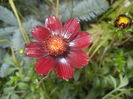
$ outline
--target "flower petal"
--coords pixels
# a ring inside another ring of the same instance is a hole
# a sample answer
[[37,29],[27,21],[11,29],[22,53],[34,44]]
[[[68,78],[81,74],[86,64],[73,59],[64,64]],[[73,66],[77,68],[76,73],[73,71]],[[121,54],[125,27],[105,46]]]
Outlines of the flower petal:
[[76,19],[72,18],[68,20],[64,25],[63,29],[62,36],[65,36],[63,37],[70,40],[73,39],[75,37],[80,27],[79,21]]
[[74,73],[74,68],[69,65],[71,64],[68,64],[66,59],[64,58],[60,58],[58,64],[56,66],[56,72],[59,77],[65,80],[68,80],[73,77]]
[[55,67],[56,63],[55,59],[50,56],[49,56],[42,58],[37,61],[35,66],[35,70],[38,74],[43,75],[45,75],[49,73],[50,71],[51,73],[51,70]]
[[53,16],[51,16],[45,20],[45,27],[50,31],[53,33],[60,33],[62,29],[62,25],[60,21],[57,17]]
[[41,43],[42,42],[33,42],[29,43],[25,48],[25,51],[27,56],[35,58],[39,58],[47,55],[47,54]]
[[45,28],[41,26],[37,26],[33,28],[32,33],[33,37],[37,40],[45,40],[49,35],[50,34],[48,30]]
[[79,32],[77,36],[74,40],[69,43],[69,46],[76,48],[84,48],[90,45],[91,43],[91,37],[88,32]]
[[87,55],[84,51],[80,50],[71,50],[67,57],[67,59],[71,66],[78,68],[82,68],[83,67],[88,63],[89,59]]

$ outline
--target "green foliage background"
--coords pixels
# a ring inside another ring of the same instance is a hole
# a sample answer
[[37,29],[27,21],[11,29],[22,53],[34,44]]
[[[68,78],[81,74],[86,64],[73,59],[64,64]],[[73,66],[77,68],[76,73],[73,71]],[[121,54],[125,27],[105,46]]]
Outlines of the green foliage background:
[[[12,8],[13,0],[0,0],[0,99],[133,99],[133,26],[127,29],[121,29],[114,27],[114,21],[120,14],[124,14],[128,16],[132,19],[133,17],[133,0],[59,0],[14,0],[15,5],[20,20],[17,19]],[[74,78],[68,81],[61,80],[55,75],[54,71],[46,76],[40,76],[36,74],[34,70],[34,66],[35,60],[30,58],[26,57],[24,51],[24,47],[29,37],[32,42],[33,40],[31,33],[31,29],[37,25],[44,25],[44,21],[46,17],[51,15],[58,15],[60,19],[64,22],[68,19],[72,17],[76,18],[80,20],[81,26],[81,30],[88,31],[92,36],[92,45],[84,50],[90,55],[90,62],[85,68],[81,69],[77,69],[75,72]],[[21,35],[24,34],[24,36]]]

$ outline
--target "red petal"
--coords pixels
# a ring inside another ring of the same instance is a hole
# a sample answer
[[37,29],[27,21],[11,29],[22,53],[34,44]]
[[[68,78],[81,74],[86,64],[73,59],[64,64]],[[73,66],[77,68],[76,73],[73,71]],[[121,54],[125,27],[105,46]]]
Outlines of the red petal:
[[76,35],[80,27],[80,25],[77,19],[72,18],[68,20],[64,25],[64,26],[62,34],[64,37],[65,38],[69,39],[69,40],[73,39]]
[[49,35],[50,34],[48,30],[45,28],[41,26],[37,26],[33,28],[32,33],[33,37],[37,40],[45,40]]
[[40,59],[36,62],[35,69],[35,70],[37,73],[42,75],[43,73],[45,75],[49,73],[50,71],[51,73],[51,70],[55,67],[56,63],[54,59],[55,58],[50,57],[52,56],[48,56],[46,57],[45,57],[41,59]]
[[76,48],[84,48],[90,45],[91,43],[91,37],[88,32],[79,32],[77,36],[74,40],[69,43],[69,46]]
[[46,54],[45,50],[40,42],[32,42],[25,47],[25,51],[27,56],[35,58],[39,58],[46,55],[47,53]]
[[70,52],[67,57],[67,59],[71,66],[75,67],[80,68],[84,67],[88,62],[89,60],[87,54],[81,50],[74,50],[70,51]]
[[62,25],[59,19],[54,16],[51,16],[45,20],[45,27],[50,31],[54,33],[60,33],[62,28]]
[[66,59],[65,58],[61,58],[60,60],[59,58],[59,62],[56,66],[56,69],[57,75],[61,78],[65,80],[68,80],[73,77],[74,73],[74,68],[69,65],[71,64],[68,64]]

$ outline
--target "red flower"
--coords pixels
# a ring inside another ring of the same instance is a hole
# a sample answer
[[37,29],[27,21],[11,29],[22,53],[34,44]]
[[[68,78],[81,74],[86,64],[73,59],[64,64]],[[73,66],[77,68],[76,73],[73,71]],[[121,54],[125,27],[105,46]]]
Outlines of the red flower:
[[69,19],[62,27],[62,25],[58,18],[52,16],[48,18],[47,18],[45,22],[45,27],[39,26],[34,27],[32,33],[33,37],[37,40],[36,42],[32,42],[26,46],[26,52],[27,56],[35,58],[38,58],[38,60],[35,65],[35,70],[38,74],[45,75],[52,71],[54,68],[56,71],[57,75],[61,78],[65,80],[68,80],[73,77],[74,72],[74,68],[81,68],[85,66],[88,62],[89,59],[87,55],[82,49],[90,45],[90,36],[88,32],[78,32],[78,31],[80,27],[79,21],[73,18]]

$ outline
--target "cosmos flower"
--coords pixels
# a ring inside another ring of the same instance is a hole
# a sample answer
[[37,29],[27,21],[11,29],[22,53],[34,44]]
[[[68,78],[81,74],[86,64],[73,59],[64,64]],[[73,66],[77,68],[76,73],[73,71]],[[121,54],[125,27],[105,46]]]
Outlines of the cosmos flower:
[[75,68],[81,68],[85,66],[88,62],[89,60],[88,55],[81,49],[84,48],[85,48],[90,45],[90,38],[91,38],[88,32],[78,32],[80,27],[80,25],[77,19],[72,18],[67,21],[63,26],[57,17],[51,16],[45,20],[45,26],[35,26],[37,27],[33,28],[32,33],[33,37],[38,41],[32,42],[25,47],[25,51],[27,56],[34,58],[38,58],[38,59],[35,65],[35,70],[38,74],[42,75],[46,75],[54,69],[59,77],[65,80],[68,80],[73,77]]
[[117,19],[115,21],[115,27],[122,28],[122,29],[130,27],[132,23],[130,18],[124,15],[119,15]]

